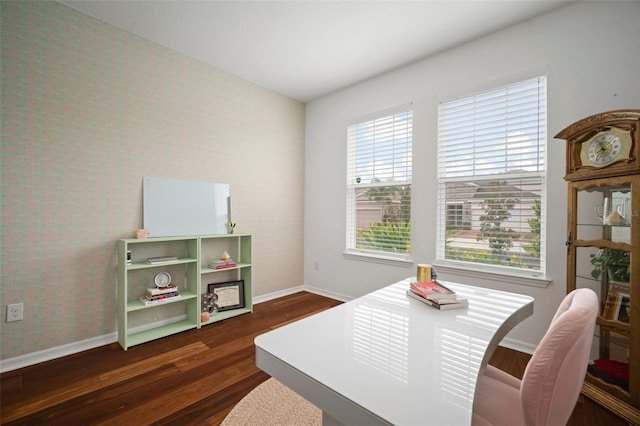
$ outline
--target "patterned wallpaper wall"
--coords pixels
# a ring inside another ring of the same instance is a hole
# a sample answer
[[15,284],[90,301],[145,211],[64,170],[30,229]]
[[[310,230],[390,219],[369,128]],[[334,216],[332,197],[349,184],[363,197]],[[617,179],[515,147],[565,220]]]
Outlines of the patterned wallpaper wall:
[[[146,175],[176,179],[229,183],[234,202],[233,211],[238,231],[254,234],[254,296],[303,284],[304,105],[108,25],[55,2],[1,2],[2,23],[1,268],[1,359],[5,359],[108,334],[116,330],[116,239],[131,236],[142,224],[142,177]],[[25,302],[25,321],[5,323],[6,303]]]

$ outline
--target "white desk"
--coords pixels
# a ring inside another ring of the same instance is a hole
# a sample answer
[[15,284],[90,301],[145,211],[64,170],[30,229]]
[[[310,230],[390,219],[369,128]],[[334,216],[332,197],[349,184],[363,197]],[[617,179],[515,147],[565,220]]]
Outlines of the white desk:
[[469,308],[439,311],[405,295],[411,281],[407,279],[341,305],[261,335],[255,339],[257,366],[323,410],[323,424],[371,425],[382,424],[407,425],[471,425],[474,394],[477,380],[499,342],[513,327],[533,313],[533,297],[447,282],[442,282],[469,300]]

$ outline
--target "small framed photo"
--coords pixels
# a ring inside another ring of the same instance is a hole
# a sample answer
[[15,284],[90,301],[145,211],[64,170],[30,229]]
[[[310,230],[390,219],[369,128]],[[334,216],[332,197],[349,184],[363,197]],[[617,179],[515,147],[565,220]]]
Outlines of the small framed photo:
[[217,295],[218,312],[242,308],[245,306],[244,299],[244,280],[239,280],[235,281],[232,281],[220,283],[214,283],[208,284],[208,292]]
[[629,312],[630,306],[630,294],[620,293],[619,292],[616,304],[614,315],[614,319],[621,322],[628,323],[630,322]]
[[[608,290],[603,313],[603,318],[607,320],[612,320],[625,322],[629,322],[628,312],[630,299],[630,292],[628,286],[617,284],[610,284]],[[625,317],[627,321],[623,321]]]

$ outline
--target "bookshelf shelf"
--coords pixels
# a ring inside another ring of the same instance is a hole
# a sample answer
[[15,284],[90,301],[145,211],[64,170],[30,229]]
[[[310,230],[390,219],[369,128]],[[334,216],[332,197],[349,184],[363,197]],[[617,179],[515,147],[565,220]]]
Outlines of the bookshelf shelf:
[[126,308],[128,312],[132,312],[138,310],[147,309],[151,309],[160,306],[173,303],[177,303],[189,300],[198,298],[197,294],[186,291],[182,291],[179,298],[172,298],[158,303],[153,305],[146,305],[138,300],[131,300],[127,301],[127,306]]
[[127,337],[128,347],[144,343],[170,335],[193,329],[194,327],[193,323],[187,319],[169,324],[159,326],[152,329],[130,334]]
[[[199,236],[200,265],[199,284],[201,291],[201,296],[208,292],[208,285],[232,281],[242,280],[244,286],[243,297],[244,307],[226,311],[221,311],[211,314],[208,320],[200,320],[200,325],[205,325],[217,322],[235,316],[252,312],[253,308],[252,295],[252,236],[248,234],[229,234],[225,235],[217,235]],[[218,260],[225,251],[236,261],[237,266],[220,269],[212,269],[207,267],[210,260]]]

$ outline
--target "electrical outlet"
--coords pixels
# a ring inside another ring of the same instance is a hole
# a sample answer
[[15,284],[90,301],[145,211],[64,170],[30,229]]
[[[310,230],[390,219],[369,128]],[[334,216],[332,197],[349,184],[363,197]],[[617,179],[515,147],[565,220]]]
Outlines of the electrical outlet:
[[16,303],[14,304],[7,304],[6,322],[13,322],[23,320],[24,304],[22,303]]

